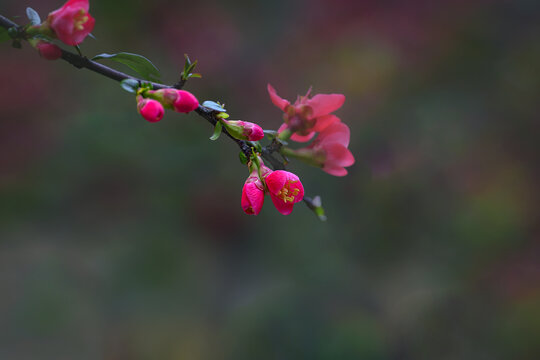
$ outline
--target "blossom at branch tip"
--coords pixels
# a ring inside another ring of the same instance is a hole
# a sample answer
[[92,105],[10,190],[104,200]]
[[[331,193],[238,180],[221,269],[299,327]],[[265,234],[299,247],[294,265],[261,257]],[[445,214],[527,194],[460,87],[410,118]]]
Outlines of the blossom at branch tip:
[[290,172],[282,170],[275,170],[265,177],[265,183],[273,203],[276,208],[281,214],[286,215],[290,214],[292,212],[294,204],[302,200],[304,196],[304,189],[302,184],[300,181],[298,176]]
[[259,178],[258,171],[255,169],[246,180],[242,190],[241,204],[242,208],[246,214],[251,215],[258,215],[262,208],[264,202],[265,192],[264,185],[261,179]]
[[254,141],[258,141],[264,138],[264,134],[263,130],[259,125],[249,122],[242,121],[238,120],[229,120],[221,119],[222,123],[230,134],[234,137],[241,140]]
[[294,104],[280,97],[269,83],[267,87],[272,103],[284,112],[284,123],[278,130],[279,133],[287,129],[294,133],[290,139],[299,142],[306,142],[313,138],[316,132],[320,132],[332,124],[340,121],[339,118],[331,113],[341,107],[345,100],[344,94],[320,94],[310,97],[311,88],[305,96],[299,96]]
[[46,23],[58,38],[67,45],[75,46],[79,44],[90,34],[94,27],[95,19],[88,13],[89,7],[89,0],[69,0],[60,8],[50,13],[49,14]]
[[164,110],[163,106],[159,101],[138,96],[137,107],[138,111],[143,117],[145,119],[150,122],[158,122],[163,118],[164,114]]
[[40,56],[45,59],[50,60],[55,60],[61,57],[62,55],[62,51],[57,45],[49,43],[49,42],[39,40],[35,46],[38,51]]

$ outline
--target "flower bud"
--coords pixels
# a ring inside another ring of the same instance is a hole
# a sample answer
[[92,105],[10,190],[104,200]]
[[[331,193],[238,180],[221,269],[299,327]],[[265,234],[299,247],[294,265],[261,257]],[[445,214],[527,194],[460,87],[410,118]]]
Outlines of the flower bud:
[[35,46],[38,51],[40,56],[45,59],[50,60],[55,60],[61,57],[62,55],[62,51],[57,45],[53,44],[43,41],[39,41]]
[[196,109],[199,105],[198,101],[194,95],[187,91],[183,90],[179,90],[171,88],[166,88],[168,89],[150,90],[145,92],[144,95],[148,97],[159,101],[167,108],[173,109],[174,111],[184,113],[188,113]]
[[247,179],[243,187],[242,192],[241,204],[243,209],[246,214],[251,215],[258,215],[262,208],[264,201],[264,196],[265,196],[263,183],[259,177],[257,170],[253,170]]
[[264,133],[262,128],[258,125],[250,122],[238,121],[230,121],[222,119],[221,121],[229,133],[234,137],[241,140],[256,141],[260,140],[264,137]]
[[157,122],[162,119],[164,114],[164,110],[163,106],[160,102],[156,100],[139,97],[138,99],[137,108],[139,112],[147,121],[152,122]]
[[188,113],[198,108],[199,103],[197,99],[194,95],[187,91],[183,90],[176,90],[178,96],[175,101],[173,105],[175,112]]

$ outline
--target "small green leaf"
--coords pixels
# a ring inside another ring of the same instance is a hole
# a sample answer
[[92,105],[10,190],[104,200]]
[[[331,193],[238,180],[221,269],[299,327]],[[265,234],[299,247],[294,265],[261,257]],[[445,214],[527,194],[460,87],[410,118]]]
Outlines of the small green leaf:
[[242,151],[240,151],[239,154],[239,159],[241,163],[245,165],[247,164],[249,159],[248,158],[246,154]]
[[271,138],[275,138],[277,135],[278,134],[276,130],[263,130],[263,133],[269,137]]
[[48,42],[54,42],[52,41],[55,40],[50,37],[46,35],[42,34],[38,34],[33,37],[35,39],[37,39],[44,40]]
[[222,125],[220,121],[218,121],[215,126],[213,135],[210,138],[210,140],[214,141],[218,139],[220,137],[222,130]]
[[322,206],[322,202],[320,196],[315,196],[313,199],[305,196],[304,201],[308,207],[309,208],[310,208],[321,221],[326,221],[327,219],[324,209]]
[[192,78],[202,78],[202,75],[198,73],[191,73],[187,75],[189,76],[187,77]]
[[189,54],[184,54],[185,60],[184,69],[184,73],[186,73],[189,66],[192,64],[190,59],[188,55]]
[[136,72],[143,78],[151,81],[155,80],[159,80],[160,76],[161,76],[159,71],[150,60],[141,55],[123,52],[114,54],[110,54],[104,53],[96,56],[91,60],[109,59],[123,64],[129,67]]
[[30,7],[27,7],[26,10],[26,14],[32,25],[37,25],[41,24],[41,20],[39,15],[35,10]]
[[126,80],[122,80],[121,83],[120,83],[123,89],[131,93],[136,93],[139,87],[139,83],[137,80],[133,79],[124,79]]
[[213,101],[206,101],[201,104],[205,107],[215,111],[222,112],[226,112],[226,111],[222,106],[217,103]]
[[11,38],[8,32],[8,29],[1,27],[0,28],[0,42],[4,42],[10,40]]

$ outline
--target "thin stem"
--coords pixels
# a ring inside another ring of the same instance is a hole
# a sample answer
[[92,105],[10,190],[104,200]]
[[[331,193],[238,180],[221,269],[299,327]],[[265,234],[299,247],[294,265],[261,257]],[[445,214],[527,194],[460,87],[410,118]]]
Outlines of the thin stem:
[[[79,69],[87,69],[116,81],[121,81],[127,79],[132,79],[137,80],[140,84],[149,82],[124,73],[97,62],[91,60],[84,56],[62,49],[62,54],[61,59],[71,64]],[[207,109],[200,105],[195,112],[208,121],[213,125],[215,125],[217,121],[212,111]],[[229,138],[231,138],[248,157],[251,155],[251,149],[248,144],[244,141],[233,138],[230,134],[224,131]],[[172,86],[154,82],[150,82],[154,89],[176,88],[179,89],[184,85],[185,81],[182,80]],[[4,16],[0,15],[0,26],[8,29],[12,27],[20,28],[19,26]]]

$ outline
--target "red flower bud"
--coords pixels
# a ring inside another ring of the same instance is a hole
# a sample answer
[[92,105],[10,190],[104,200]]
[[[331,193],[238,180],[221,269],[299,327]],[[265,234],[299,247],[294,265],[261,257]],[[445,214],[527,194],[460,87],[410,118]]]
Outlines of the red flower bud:
[[39,41],[36,45],[36,49],[37,49],[41,57],[48,60],[55,60],[61,57],[62,55],[62,51],[57,45],[53,44],[43,41]]
[[262,208],[264,201],[264,196],[265,196],[263,183],[259,177],[256,169],[250,175],[246,181],[242,190],[242,194],[241,203],[243,209],[246,214],[251,215],[258,215]]
[[188,113],[194,110],[198,107],[199,103],[197,99],[194,95],[187,91],[183,90],[176,90],[178,96],[174,102],[173,107],[176,112]]
[[164,110],[163,106],[160,102],[156,100],[143,98],[141,97],[138,102],[137,107],[139,112],[147,121],[152,122],[157,122],[162,119],[164,114]]
[[250,122],[240,121],[229,121],[223,119],[222,121],[226,128],[229,133],[234,137],[241,140],[256,141],[260,140],[264,137],[264,133],[262,128],[258,125]]

